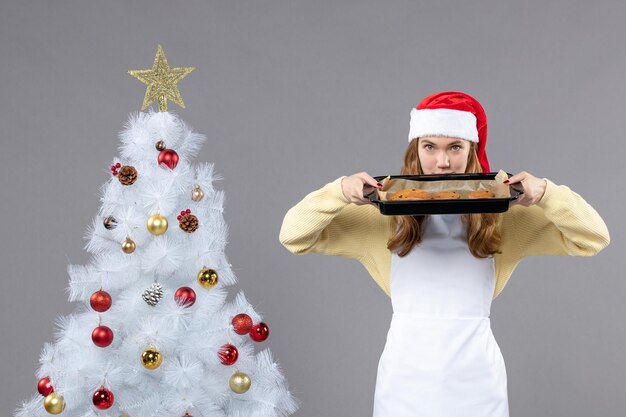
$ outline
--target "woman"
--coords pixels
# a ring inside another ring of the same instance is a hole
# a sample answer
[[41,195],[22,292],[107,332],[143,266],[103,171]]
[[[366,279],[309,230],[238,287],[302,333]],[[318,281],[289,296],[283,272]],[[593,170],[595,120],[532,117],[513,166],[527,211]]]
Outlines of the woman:
[[[499,295],[519,261],[530,255],[594,255],[609,244],[609,235],[605,224],[596,211],[568,187],[522,172],[511,177],[508,182],[524,188],[524,194],[503,214],[432,215],[428,216],[384,216],[362,196],[382,186],[364,171],[347,177],[342,177],[309,194],[286,214],[280,234],[281,243],[292,252],[299,254],[313,252],[357,259],[365,266],[373,278],[392,299],[393,315],[384,351],[379,362],[374,404],[374,417],[434,416],[439,417],[508,417],[507,379],[503,358],[491,331],[489,315],[492,300]],[[490,172],[485,149],[487,134],[486,116],[480,103],[466,93],[442,92],[426,97],[411,113],[409,141],[402,170],[402,174],[425,174]]]

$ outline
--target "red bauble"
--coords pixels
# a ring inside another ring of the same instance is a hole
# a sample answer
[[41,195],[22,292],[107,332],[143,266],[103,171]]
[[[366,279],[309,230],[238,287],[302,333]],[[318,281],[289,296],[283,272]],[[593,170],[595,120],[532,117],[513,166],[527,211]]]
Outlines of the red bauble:
[[51,393],[54,392],[50,379],[48,377],[44,377],[39,380],[37,385],[38,391],[41,395],[45,397]]
[[96,311],[100,312],[104,312],[108,310],[111,306],[112,302],[111,296],[106,292],[102,290],[100,290],[93,293],[90,298],[90,304],[92,308]]
[[113,393],[109,390],[103,387],[102,387],[93,393],[93,403],[96,408],[103,410],[110,408],[114,402],[114,397]]
[[113,332],[109,327],[105,326],[98,326],[93,330],[92,335],[92,340],[94,344],[100,347],[107,347],[112,343],[113,339]]
[[230,344],[225,344],[219,349],[218,355],[222,364],[226,365],[230,365],[234,364],[237,360],[238,356],[238,350],[234,345]]
[[257,342],[262,342],[266,340],[269,336],[269,328],[266,323],[261,322],[254,326],[253,327],[249,334],[252,339],[253,340]]
[[185,307],[190,307],[195,303],[196,297],[196,293],[192,288],[188,287],[180,287],[175,293],[175,299],[176,303]]
[[170,169],[174,169],[177,165],[179,160],[179,156],[174,150],[170,149],[165,149],[159,153],[158,157],[158,161],[159,165],[164,165]]
[[241,313],[234,316],[231,322],[233,326],[236,333],[240,335],[248,334],[252,330],[253,323],[252,319],[246,313]]

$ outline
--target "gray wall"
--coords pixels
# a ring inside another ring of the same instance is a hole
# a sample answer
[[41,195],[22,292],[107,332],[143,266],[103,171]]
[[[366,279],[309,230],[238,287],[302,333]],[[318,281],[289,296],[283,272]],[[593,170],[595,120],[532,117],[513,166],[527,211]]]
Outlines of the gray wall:
[[110,176],[107,165],[116,154],[117,136],[129,113],[140,109],[145,88],[125,71],[149,67],[160,42],[172,66],[197,66],[197,70],[179,84],[188,109],[176,111],[192,126],[209,137],[197,161],[213,161],[224,178],[218,185],[227,195],[225,217],[231,228],[227,254],[246,294],[272,327],[269,342],[302,406],[298,416],[370,416],[378,358],[383,347],[391,313],[389,300],[359,264],[342,259],[290,255],[277,241],[283,213],[306,194],[339,176],[365,170],[374,175],[398,173],[406,140],[409,110],[424,96],[438,90],[463,90],[481,100],[489,117],[489,156],[493,169],[522,170],[566,184],[584,196],[601,213],[613,235],[611,246],[594,258],[538,258],[524,260],[492,308],[492,325],[507,364],[511,416],[619,416],[626,407],[624,381],[625,313],[623,179],[626,57],[624,51],[626,8],[624,1],[458,2],[290,1],[52,1],[0,0],[0,182],[1,277],[0,284],[0,407],[5,415],[36,390],[34,373],[42,344],[52,339],[55,317],[73,311],[65,292],[67,263],[89,263],[82,236],[99,206],[98,189]]

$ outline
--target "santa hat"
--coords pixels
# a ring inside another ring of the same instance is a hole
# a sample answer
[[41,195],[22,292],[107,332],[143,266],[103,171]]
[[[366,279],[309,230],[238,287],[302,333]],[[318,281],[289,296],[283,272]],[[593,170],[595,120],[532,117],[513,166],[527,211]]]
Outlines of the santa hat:
[[485,150],[487,139],[487,119],[483,108],[477,100],[467,94],[460,92],[439,92],[424,98],[410,113],[410,128],[408,138],[409,142],[415,138],[426,136],[446,136],[458,138],[478,143],[477,155],[484,172],[491,172]]

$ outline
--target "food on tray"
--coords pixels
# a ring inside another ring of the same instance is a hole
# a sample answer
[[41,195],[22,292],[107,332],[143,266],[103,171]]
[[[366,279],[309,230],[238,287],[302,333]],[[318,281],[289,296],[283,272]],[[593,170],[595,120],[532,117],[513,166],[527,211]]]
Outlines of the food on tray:
[[460,194],[456,192],[452,191],[442,191],[434,194],[434,199],[440,200],[441,199],[458,199],[460,198]]
[[[461,199],[461,195],[460,192],[450,190],[431,193],[421,189],[414,188],[412,189],[403,189],[389,195],[387,199],[392,201],[405,200],[429,200],[433,199],[438,200],[454,200]],[[477,190],[467,193],[467,199],[487,199],[494,198],[495,194],[491,191],[484,189]]]
[[388,200],[428,200],[432,199],[432,194],[423,190],[414,188],[412,189],[405,189],[395,192],[388,196]]
[[496,194],[488,190],[483,190],[478,190],[470,192],[468,196],[469,199],[479,199],[494,198]]

